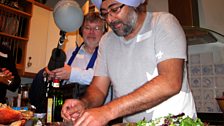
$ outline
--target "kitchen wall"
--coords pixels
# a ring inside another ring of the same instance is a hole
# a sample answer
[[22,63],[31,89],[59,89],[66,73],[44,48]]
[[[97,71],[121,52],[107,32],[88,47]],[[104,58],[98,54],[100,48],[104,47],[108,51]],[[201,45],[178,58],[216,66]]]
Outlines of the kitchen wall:
[[[199,10],[200,26],[202,27],[211,29],[223,34],[224,34],[224,22],[223,24],[224,18],[224,13],[222,13],[223,9],[224,1],[222,0],[198,0]],[[168,0],[148,0],[148,11],[164,11],[168,12]],[[59,0],[48,0],[46,3],[46,5],[53,8],[54,6]],[[85,0],[81,0],[77,1],[81,6],[84,5]]]
[[[215,99],[217,97],[221,97],[224,90],[224,84],[223,86],[224,78],[224,56],[223,58],[224,50],[224,37],[216,36],[220,38],[216,43],[205,44],[188,46],[188,55],[189,64],[188,68],[189,72],[189,80],[192,87],[193,93],[195,100],[198,113],[199,112],[217,113],[221,113],[220,108],[219,108]],[[200,27],[201,27],[213,30],[222,34],[224,34],[224,7],[223,9],[224,1],[222,0],[198,0],[199,13]]]
[[224,89],[224,55],[223,57],[224,51],[224,44],[219,42],[215,43],[205,44],[190,46],[188,48],[188,65],[189,81],[191,85],[196,104],[197,110],[198,112],[221,113],[220,108],[219,108],[215,99],[216,97],[220,97],[223,95]]
[[168,12],[169,11],[168,4],[168,0],[148,0],[148,7],[147,5],[148,11],[161,11]]
[[[47,6],[51,8],[55,8],[54,7],[57,3],[59,0],[46,0],[48,1],[44,4]],[[80,6],[83,6],[85,4],[86,0],[76,0],[76,2],[78,2]]]
[[200,26],[206,28],[211,29],[220,33],[224,35],[224,10],[223,6],[224,4],[224,0],[198,0],[199,10]]
[[[224,6],[224,0],[198,0],[198,4],[199,14],[200,25],[201,27],[210,29],[220,33],[224,35],[224,15],[223,10],[224,12],[223,4]],[[169,10],[168,4],[168,0],[148,0],[148,11],[163,11],[168,12]]]

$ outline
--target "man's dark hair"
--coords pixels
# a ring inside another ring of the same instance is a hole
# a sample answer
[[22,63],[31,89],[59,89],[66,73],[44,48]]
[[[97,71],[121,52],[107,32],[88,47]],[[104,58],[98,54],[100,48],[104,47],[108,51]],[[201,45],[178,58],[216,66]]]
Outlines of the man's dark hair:
[[139,13],[148,11],[147,10],[147,4],[148,4],[147,0],[145,0],[145,2],[139,5],[136,9],[136,11]]

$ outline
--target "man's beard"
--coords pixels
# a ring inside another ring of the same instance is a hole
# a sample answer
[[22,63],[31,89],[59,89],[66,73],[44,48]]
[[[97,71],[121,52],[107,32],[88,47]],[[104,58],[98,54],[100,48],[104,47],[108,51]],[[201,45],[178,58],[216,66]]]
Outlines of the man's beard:
[[[126,36],[130,34],[133,30],[134,26],[136,25],[137,19],[137,13],[135,12],[131,13],[133,14],[128,14],[128,16],[126,20],[127,21],[126,23],[120,20],[116,20],[116,21],[110,23],[109,25],[114,32],[117,36]],[[122,27],[117,29],[115,26],[119,24],[122,24]]]

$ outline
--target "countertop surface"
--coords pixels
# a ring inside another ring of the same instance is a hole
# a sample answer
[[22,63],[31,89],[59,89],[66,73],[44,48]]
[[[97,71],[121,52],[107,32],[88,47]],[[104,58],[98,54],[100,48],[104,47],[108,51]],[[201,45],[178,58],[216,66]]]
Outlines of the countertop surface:
[[209,126],[224,126],[224,113],[197,113],[198,117],[199,118],[200,118],[202,122],[205,122],[209,124]]

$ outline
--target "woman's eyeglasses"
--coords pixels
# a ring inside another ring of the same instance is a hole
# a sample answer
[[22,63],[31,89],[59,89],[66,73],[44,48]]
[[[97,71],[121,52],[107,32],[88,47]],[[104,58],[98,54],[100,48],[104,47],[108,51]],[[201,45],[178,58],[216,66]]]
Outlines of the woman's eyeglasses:
[[100,16],[103,20],[107,20],[105,19],[109,16],[107,15],[110,14],[117,15],[125,5],[126,4],[122,4],[122,5],[115,7],[110,8],[107,10],[103,9],[102,8],[100,12]]

